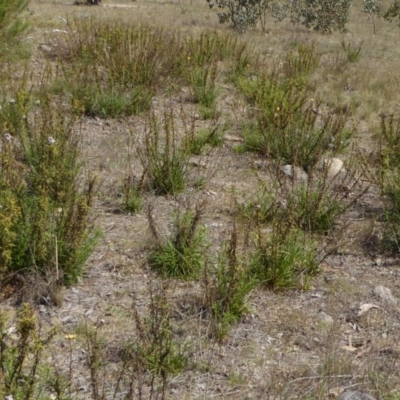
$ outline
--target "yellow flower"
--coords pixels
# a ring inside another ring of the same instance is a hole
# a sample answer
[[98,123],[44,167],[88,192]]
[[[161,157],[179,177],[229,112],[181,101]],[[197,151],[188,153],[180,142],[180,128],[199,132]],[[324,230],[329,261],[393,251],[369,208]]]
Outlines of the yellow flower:
[[75,334],[68,334],[70,335],[65,335],[65,339],[72,340],[77,337],[76,336]]
[[190,55],[189,57],[188,55],[187,60],[190,61],[191,59]]

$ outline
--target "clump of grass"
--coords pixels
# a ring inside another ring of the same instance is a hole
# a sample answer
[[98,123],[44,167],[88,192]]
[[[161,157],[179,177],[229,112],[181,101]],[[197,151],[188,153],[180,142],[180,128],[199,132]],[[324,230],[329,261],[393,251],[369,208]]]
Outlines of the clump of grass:
[[314,46],[299,46],[296,51],[289,51],[282,65],[275,66],[272,72],[263,72],[252,79],[243,79],[239,81],[239,89],[245,96],[250,106],[249,121],[245,125],[243,134],[246,148],[251,151],[259,152],[287,164],[292,164],[302,167],[307,171],[313,168],[325,154],[337,154],[345,149],[355,130],[348,127],[349,111],[337,113],[331,112],[327,113],[322,111],[322,105],[318,100],[314,99],[308,87],[308,78],[318,65],[319,55],[316,51]]
[[185,51],[186,57],[198,67],[201,67],[207,65],[212,65],[219,61],[223,61],[232,57],[232,55],[237,55],[242,54],[247,47],[247,44],[238,40],[236,36],[228,34],[221,34],[214,31],[212,32],[202,31],[199,35],[195,36],[195,35],[186,37],[185,42]]
[[303,79],[305,84],[309,77],[316,69],[318,67],[321,55],[317,51],[315,43],[310,44],[312,45],[306,45],[300,44],[296,45],[293,49],[288,52],[285,57],[282,66],[282,70],[284,78],[293,81],[294,84],[297,81],[299,84]]
[[214,118],[217,112],[215,106],[217,94],[216,82],[218,77],[217,63],[243,52],[244,45],[231,35],[222,35],[215,32],[207,32],[182,38],[179,33],[162,29],[158,29],[144,24],[136,25],[123,24],[113,20],[106,21],[94,18],[75,18],[68,21],[69,34],[57,41],[57,55],[63,62],[62,75],[58,80],[53,89],[70,95],[75,110],[92,116],[113,117],[136,114],[149,108],[152,97],[160,91],[167,90],[176,90],[184,85],[191,88],[193,101],[198,103],[201,114],[208,119]]
[[271,222],[273,218],[276,214],[277,206],[277,201],[271,188],[265,185],[261,185],[258,189],[256,193],[247,198],[243,201],[237,202],[236,207],[238,215],[248,220],[252,220],[262,224],[264,223]]
[[362,40],[359,44],[355,45],[350,42],[346,42],[345,40],[342,40],[341,43],[342,48],[344,53],[345,53],[347,61],[350,63],[354,63],[358,61],[360,58],[363,44]]
[[200,67],[193,70],[190,75],[191,100],[195,103],[199,103],[199,109],[204,119],[213,119],[216,115],[216,101],[218,92],[216,88],[217,72],[217,64],[213,64],[210,66]]
[[254,113],[254,120],[245,127],[244,138],[247,149],[268,155],[287,164],[292,164],[302,167],[307,171],[313,168],[325,154],[337,154],[345,149],[354,133],[354,129],[346,127],[349,116],[345,113],[335,114],[331,113],[324,117],[320,117],[320,105],[302,90],[298,91],[292,86],[283,86],[277,82],[266,80],[256,87],[258,92],[255,102],[257,109]]
[[173,223],[172,232],[168,237],[162,238],[158,232],[151,207],[150,206],[147,213],[151,231],[157,242],[156,247],[150,254],[148,260],[150,267],[162,275],[168,277],[174,277],[186,279],[192,278],[199,274],[204,262],[204,253],[206,245],[205,228],[200,226],[201,217],[204,212],[204,202],[196,205],[194,212],[187,207],[183,211],[178,209],[175,213]]
[[140,160],[142,164],[149,189],[154,191],[158,195],[172,194],[174,195],[181,192],[185,189],[187,183],[189,168],[189,155],[185,148],[184,144],[178,142],[173,110],[164,111],[163,121],[159,121],[153,112],[147,120],[147,129],[145,133],[144,145],[139,150]]
[[289,214],[288,219],[293,221],[294,225],[306,231],[317,233],[327,233],[333,229],[337,217],[342,214],[347,207],[339,198],[333,188],[324,187],[324,179],[321,179],[316,186],[312,187],[312,185],[308,184],[301,185],[288,195],[285,205],[280,214],[282,215],[287,210]]
[[[351,165],[347,170],[343,168],[341,172],[334,176],[329,175],[326,168],[321,170],[314,169],[307,174],[303,171],[304,177],[295,176],[289,177],[282,171],[283,167],[279,163],[270,168],[274,181],[270,183],[262,183],[256,193],[249,196],[243,201],[237,204],[239,214],[247,219],[261,224],[270,223],[279,223],[286,226],[314,234],[326,234],[330,232],[338,225],[340,216],[344,214],[354,203],[358,199],[364,194],[367,189],[359,187],[363,174],[359,171],[356,178]],[[291,164],[289,169],[296,171]]]
[[400,120],[393,115],[388,115],[381,114],[381,120],[380,129],[378,137],[378,143],[379,147],[377,164],[378,182],[384,196],[385,204],[385,215],[387,223],[386,232],[386,244],[388,248],[394,249],[399,249],[400,229],[400,172]]
[[200,129],[197,133],[193,132],[189,132],[189,134],[185,139],[185,147],[189,154],[199,155],[208,147],[220,147],[223,143],[223,134],[226,126],[217,125],[216,127],[210,128],[206,128]]
[[203,299],[204,307],[211,312],[212,331],[216,338],[221,341],[226,337],[230,326],[244,316],[249,310],[247,304],[247,298],[255,283],[248,276],[247,267],[244,262],[239,259],[238,250],[238,230],[234,221],[230,239],[218,256],[217,262],[214,268],[205,268],[202,282],[203,286]]
[[316,257],[316,250],[313,244],[305,233],[297,230],[290,229],[277,223],[274,223],[270,232],[265,232],[259,231],[255,238],[255,249],[250,258],[249,275],[253,279],[262,286],[272,289],[292,289],[298,287],[307,287],[309,277],[315,275],[318,271],[318,261]]
[[92,117],[113,118],[123,116],[135,115],[150,108],[153,93],[149,90],[142,86],[138,86],[134,87],[129,90],[124,86],[118,86],[113,84],[106,87],[102,87],[96,82],[91,83],[87,83],[81,86],[77,85],[73,90],[72,95],[75,100],[75,108],[82,110],[87,115]]
[[142,209],[143,205],[143,199],[140,186],[134,182],[133,176],[128,175],[124,180],[123,185],[123,191],[122,195],[123,209],[130,213],[137,213]]

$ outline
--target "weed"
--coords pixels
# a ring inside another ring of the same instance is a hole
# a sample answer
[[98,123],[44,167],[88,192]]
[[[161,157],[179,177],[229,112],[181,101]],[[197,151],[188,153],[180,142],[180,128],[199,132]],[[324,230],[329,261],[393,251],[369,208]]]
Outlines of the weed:
[[151,207],[148,208],[148,218],[151,230],[155,239],[157,240],[157,247],[151,253],[148,260],[151,267],[162,275],[169,277],[178,277],[188,279],[198,274],[203,265],[204,258],[205,238],[205,229],[199,226],[201,217],[204,212],[205,203],[201,203],[195,206],[194,212],[187,207],[184,211],[176,210],[173,223],[173,230],[169,237],[164,239],[158,234]]
[[363,42],[361,41],[358,45],[354,45],[349,42],[347,42],[344,40],[342,40],[341,45],[343,50],[346,55],[347,60],[349,63],[353,63],[357,62],[360,58]]
[[242,216],[247,219],[257,221],[260,223],[264,223],[271,222],[277,210],[276,211],[277,202],[270,188],[266,185],[262,185],[257,191],[257,192],[244,201],[237,204],[236,208],[237,208],[238,215]]
[[212,330],[217,339],[221,341],[226,337],[229,327],[245,315],[248,311],[247,302],[247,298],[254,285],[253,281],[248,279],[247,265],[238,259],[238,230],[234,221],[230,239],[224,248],[220,253],[216,266],[212,269],[206,267],[204,271],[204,277],[202,281],[204,297],[203,301],[205,308],[211,311]]
[[[153,283],[150,286],[150,302],[148,308],[148,317],[141,317],[135,305],[133,308],[137,337],[133,342],[125,345],[121,353],[123,362],[122,372],[130,377],[130,382],[128,394],[128,398],[136,397],[135,392],[138,393],[138,397],[151,399],[156,398],[164,399],[166,395],[166,391],[169,379],[182,371],[187,363],[187,345],[177,343],[173,338],[171,322],[171,314],[168,300],[166,296],[164,287],[155,287]],[[145,395],[143,391],[144,383],[149,387],[149,392]],[[135,391],[134,382],[137,382],[137,390]],[[142,375],[142,379],[137,375]],[[143,379],[147,376],[149,379]]]
[[216,104],[217,92],[216,88],[217,72],[217,64],[212,64],[214,65],[194,69],[191,73],[189,80],[190,80],[191,90],[191,98],[193,102],[199,104],[199,109],[202,114],[204,119],[211,119],[215,117],[216,113]]
[[[258,115],[255,124],[246,127],[244,134],[244,139],[249,150],[253,150],[272,157],[285,163],[299,166],[308,171],[315,167],[325,154],[337,154],[344,150],[354,133],[354,129],[346,129],[346,124],[348,116],[344,114],[331,114],[318,121],[318,105],[311,105],[301,111],[301,107],[293,109],[294,103],[287,105],[285,100],[273,109],[265,109],[265,112]],[[287,91],[283,97],[290,96]],[[273,116],[270,111],[274,111]]]
[[325,153],[336,154],[342,151],[348,144],[354,132],[354,128],[347,128],[349,112],[332,113],[322,116],[321,104],[310,96],[307,87],[307,77],[316,67],[319,57],[314,48],[299,47],[297,53],[289,53],[283,66],[283,75],[276,70],[269,74],[265,74],[252,81],[242,81],[241,91],[245,94],[249,103],[252,107],[250,115],[250,121],[244,128],[244,139],[248,150],[256,151],[287,163],[303,167],[306,171],[314,167]]
[[200,129],[198,133],[190,132],[190,135],[185,138],[185,147],[190,154],[200,155],[207,146],[218,147],[222,145],[223,141],[223,133],[226,127],[217,125],[216,127],[212,128],[206,128]]
[[123,209],[128,212],[133,213],[139,212],[143,206],[143,200],[141,192],[139,185],[135,183],[132,177],[129,175],[124,179],[123,186],[122,200],[123,202]]
[[292,221],[298,227],[306,231],[317,233],[326,233],[332,230],[336,218],[343,213],[346,207],[339,199],[334,190],[328,187],[324,187],[324,180],[320,180],[316,186],[308,184],[301,185],[295,189],[292,193],[288,194],[285,206],[281,211],[281,215],[286,212],[290,215],[287,219]]
[[316,258],[315,247],[310,241],[306,234],[296,230],[292,230],[284,226],[274,223],[270,232],[262,232],[260,229],[255,238],[255,249],[250,258],[250,277],[263,286],[272,289],[290,289],[298,287],[307,287],[307,281],[309,277],[317,273],[319,264]]
[[28,304],[24,304],[19,310],[17,316],[17,321],[14,334],[12,328],[7,329],[7,315],[3,312],[0,313],[0,395],[3,399],[9,396],[17,399],[28,400],[37,396],[43,391],[45,383],[44,379],[40,379],[41,370],[44,368],[42,357],[43,351],[52,339],[56,333],[56,329],[51,330],[43,338],[41,336],[36,315],[34,311]]
[[165,111],[161,127],[154,113],[151,114],[148,120],[147,129],[145,133],[145,142],[143,147],[139,149],[140,160],[143,166],[148,183],[149,188],[159,195],[180,193],[185,189],[189,167],[189,158],[184,145],[177,142],[174,118],[174,114],[172,110]]
[[387,222],[386,237],[386,241],[387,247],[399,249],[400,227],[400,188],[399,184],[400,172],[400,121],[392,115],[389,116],[382,114],[379,135],[378,137],[379,143],[377,172],[378,174],[378,183],[381,188],[382,192],[385,197],[385,214]]

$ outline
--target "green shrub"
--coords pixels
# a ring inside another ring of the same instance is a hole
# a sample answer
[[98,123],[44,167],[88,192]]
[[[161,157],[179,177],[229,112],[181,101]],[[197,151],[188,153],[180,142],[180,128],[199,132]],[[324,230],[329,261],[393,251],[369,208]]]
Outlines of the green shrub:
[[81,274],[84,264],[94,245],[97,235],[90,218],[90,212],[95,189],[95,180],[91,177],[83,177],[79,149],[79,133],[73,128],[74,120],[66,115],[60,104],[54,104],[50,98],[42,97],[35,107],[35,112],[32,118],[26,118],[33,104],[25,90],[19,90],[13,100],[4,105],[0,111],[0,127],[8,132],[3,138],[0,156],[4,162],[0,166],[0,224],[3,228],[0,232],[0,242],[2,246],[0,271],[1,279],[14,272],[27,273],[34,272],[44,276],[52,276],[61,283],[68,284],[76,281]]
[[302,24],[309,28],[326,33],[329,33],[335,31],[344,31],[349,18],[350,10],[352,4],[351,0],[303,0],[299,9],[301,17],[300,18]]
[[398,20],[397,21],[397,23],[400,28],[400,1],[398,0],[394,0],[394,1],[383,15],[383,18],[388,21],[390,22]]
[[373,23],[373,29],[374,35],[376,32],[376,27],[375,20],[377,17],[379,18],[383,16],[382,4],[381,4],[379,0],[363,0],[363,12],[367,13],[368,15],[368,19],[372,19]]
[[273,289],[290,289],[298,287],[307,287],[307,279],[318,271],[318,263],[314,246],[303,232],[286,228],[275,223],[270,233],[265,233],[259,232],[255,240],[255,249],[250,258],[250,278],[253,279],[262,286]]
[[260,5],[266,1],[262,0],[214,0],[216,1],[207,0],[211,8],[215,5],[220,9],[227,9],[227,11],[219,12],[218,14],[219,22],[222,23],[230,22],[233,29],[240,33],[245,33],[249,27],[255,27],[260,17]]

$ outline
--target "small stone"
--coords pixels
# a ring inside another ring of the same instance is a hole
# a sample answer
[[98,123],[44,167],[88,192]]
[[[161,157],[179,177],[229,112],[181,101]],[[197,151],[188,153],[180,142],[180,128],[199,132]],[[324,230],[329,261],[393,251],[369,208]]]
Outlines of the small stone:
[[40,50],[46,53],[51,53],[52,51],[52,47],[49,46],[44,44],[41,44],[39,47]]
[[305,181],[307,181],[308,177],[307,173],[300,167],[291,165],[285,165],[281,167],[281,171],[292,180]]
[[382,265],[382,259],[380,258],[378,258],[376,259],[374,264],[376,265],[374,266],[378,266],[378,267]]
[[328,159],[323,160],[323,166],[326,171],[327,175],[329,178],[333,178],[337,176],[340,172],[344,172],[344,166],[343,161],[338,158],[332,158]]
[[318,319],[322,322],[326,324],[332,324],[334,322],[333,317],[329,315],[322,311],[321,310],[318,314]]
[[392,294],[389,288],[385,287],[381,285],[377,285],[373,290],[373,294],[378,297],[382,300],[388,303],[394,304],[396,303],[396,299],[395,298]]
[[376,400],[375,398],[368,394],[363,393],[358,391],[346,391],[339,396],[338,400]]

